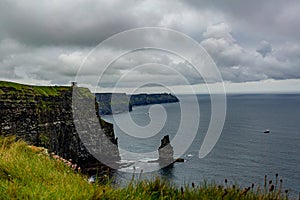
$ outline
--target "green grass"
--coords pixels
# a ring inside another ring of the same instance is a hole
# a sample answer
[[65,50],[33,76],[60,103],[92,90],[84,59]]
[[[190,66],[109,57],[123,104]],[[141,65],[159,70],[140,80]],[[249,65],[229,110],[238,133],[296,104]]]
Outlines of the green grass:
[[[9,96],[4,100],[7,101],[11,101],[10,96],[14,96],[13,100],[16,101],[16,99],[20,100],[21,99],[26,99],[26,101],[35,101],[35,97],[61,97],[65,95],[65,92],[67,92],[73,89],[71,86],[42,86],[26,85],[12,82],[0,81],[0,95],[4,95],[5,94]],[[76,88],[77,95],[81,97],[94,98],[94,95],[90,92],[89,88],[77,87]],[[47,107],[47,105],[42,105],[43,107]]]
[[0,144],[0,199],[10,199],[14,198],[21,199],[92,199],[100,194],[97,186],[95,185],[88,184],[83,175],[76,173],[62,163],[52,159],[48,156],[34,152],[25,142],[13,142],[15,138],[2,138]]
[[28,146],[24,141],[17,141],[12,137],[0,137],[0,199],[286,199],[288,195],[282,192],[281,184],[276,185],[276,189],[270,191],[271,184],[267,183],[261,187],[257,186],[244,189],[225,183],[221,186],[205,183],[197,186],[193,183],[188,186],[181,188],[176,187],[168,182],[158,178],[151,180],[133,180],[125,187],[117,187],[111,184],[91,184],[87,182],[87,177],[79,173],[72,170],[61,162],[54,159],[43,151],[37,150]]
[[[70,89],[70,87],[64,86],[37,86],[25,85],[17,83],[2,81],[0,81],[0,94],[23,94],[37,96],[56,96],[60,95],[62,91],[65,91]],[[4,88],[10,90],[5,92],[4,93]]]

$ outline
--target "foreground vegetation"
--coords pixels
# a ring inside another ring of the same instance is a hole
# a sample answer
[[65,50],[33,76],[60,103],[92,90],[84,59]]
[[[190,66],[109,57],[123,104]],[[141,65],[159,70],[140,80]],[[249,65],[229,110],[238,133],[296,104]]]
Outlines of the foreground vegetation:
[[253,185],[247,188],[240,188],[236,186],[227,184],[227,179],[223,185],[207,184],[197,185],[193,183],[188,186],[179,188],[161,179],[157,178],[153,180],[144,181],[132,180],[125,188],[117,187],[110,183],[102,184],[92,184],[87,182],[87,177],[78,172],[73,170],[71,167],[49,155],[45,149],[28,146],[25,142],[17,141],[12,137],[0,137],[0,199],[95,199],[288,199],[288,191],[282,191],[282,182],[276,174],[274,182],[268,181],[265,176],[264,185],[260,186]]

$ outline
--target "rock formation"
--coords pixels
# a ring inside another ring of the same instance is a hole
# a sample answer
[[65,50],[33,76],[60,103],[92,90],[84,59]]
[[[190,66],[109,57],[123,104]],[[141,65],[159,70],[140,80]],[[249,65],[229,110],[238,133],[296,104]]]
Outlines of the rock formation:
[[158,162],[162,165],[171,165],[176,162],[184,162],[184,159],[180,158],[174,159],[174,152],[173,148],[170,143],[169,135],[167,135],[161,140],[161,144],[159,148],[158,149],[159,157]]
[[158,160],[162,162],[173,162],[174,158],[173,157],[174,152],[173,148],[170,143],[169,135],[167,135],[161,140],[161,144],[159,148],[158,147],[159,158]]
[[[14,83],[0,82],[0,135],[15,135],[19,138],[23,139],[32,145],[44,147],[64,158],[72,160],[84,169],[104,167],[106,166],[97,160],[89,151],[86,145],[82,141],[75,126],[73,117],[72,98],[73,89],[77,86],[69,87],[61,87],[51,86],[47,87],[41,86],[28,86]],[[91,109],[94,117],[92,123],[89,119],[89,115],[86,115],[85,121],[78,122],[86,126],[86,137],[94,136],[94,141],[89,140],[95,147],[99,148],[101,153],[112,161],[116,161],[120,158],[117,146],[117,141],[114,134],[113,125],[106,122],[101,119],[98,114],[98,106],[93,95],[85,88],[77,88],[80,92],[76,95],[81,95],[79,99],[86,102],[86,105],[92,105]],[[114,144],[116,145],[106,147],[106,143]],[[101,139],[106,137],[106,141]]]

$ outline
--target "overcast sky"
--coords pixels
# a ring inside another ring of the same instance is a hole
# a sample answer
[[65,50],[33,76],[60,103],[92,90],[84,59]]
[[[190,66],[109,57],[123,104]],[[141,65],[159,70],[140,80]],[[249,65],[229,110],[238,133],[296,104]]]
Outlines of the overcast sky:
[[[172,29],[183,33],[195,40],[203,46],[216,64],[225,83],[226,90],[230,92],[300,92],[300,0],[254,0],[250,1],[230,0],[225,1],[211,0],[171,1],[151,0],[110,0],[104,1],[82,0],[0,0],[0,79],[24,83],[44,85],[66,85],[75,79],[78,69],[85,58],[90,68],[83,73],[88,77],[94,75],[98,68],[104,69],[101,63],[93,61],[88,55],[99,43],[113,35],[129,29],[145,27],[160,27]],[[190,85],[194,85],[201,94],[205,89],[203,79],[186,60],[169,52],[154,50],[144,50],[135,52],[119,57],[105,72],[101,80],[102,91],[109,91],[116,81],[122,79],[123,83],[120,89],[126,91],[126,88],[135,87],[143,82],[147,83],[158,83],[184,91],[184,87],[187,83],[180,81],[180,76],[184,76]],[[97,56],[104,56],[118,55],[119,49],[112,46],[108,46],[99,50]],[[157,35],[147,35],[149,45],[158,41]],[[121,43],[126,47],[138,42],[133,39]],[[160,90],[149,84],[148,91]],[[181,41],[174,40],[174,45],[179,45]]]

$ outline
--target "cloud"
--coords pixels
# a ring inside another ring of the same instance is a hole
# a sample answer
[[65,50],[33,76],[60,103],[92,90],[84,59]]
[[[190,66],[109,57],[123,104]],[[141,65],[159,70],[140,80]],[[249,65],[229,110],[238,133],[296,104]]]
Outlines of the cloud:
[[[159,83],[167,86],[185,84],[187,80],[191,84],[203,82],[203,81],[195,69],[183,59],[178,57],[172,53],[161,50],[154,49],[152,50],[138,50],[122,56],[117,59],[105,68],[105,66],[97,61],[98,65],[82,66],[82,73],[86,70],[93,72],[89,75],[95,75],[95,79],[81,79],[86,82],[101,79],[100,86],[105,87],[112,87],[120,81],[122,82],[118,87],[134,87],[140,84],[141,82],[145,83],[152,83],[159,82]],[[97,59],[104,53],[100,53],[92,56]],[[113,58],[115,56],[109,55]],[[96,83],[91,82],[92,85]],[[100,77],[101,72],[102,76]]]
[[189,0],[185,2],[192,8],[202,9],[205,8],[216,11],[214,13],[223,13],[226,22],[231,24],[235,32],[243,38],[247,38],[248,41],[257,41],[266,40],[272,42],[281,42],[287,39],[294,42],[300,42],[299,34],[300,32],[299,20],[300,15],[299,11],[300,7],[300,2],[296,0],[280,1],[282,0],[268,0],[264,1],[256,0],[244,2],[245,1],[232,0],[224,1],[212,0],[208,1],[204,0]]
[[104,39],[115,33],[138,26],[138,21],[135,17],[132,8],[133,1],[129,1],[128,4],[123,1],[103,1],[79,0],[75,1],[67,0],[61,1],[57,0],[53,1],[36,1],[32,0],[20,1],[11,0],[13,1],[2,1],[0,5],[0,22],[2,30],[6,30],[1,34],[11,37],[28,44],[35,45],[95,45]]
[[[263,41],[258,46],[256,51],[251,51],[251,49],[247,49],[238,44],[231,34],[228,26],[222,23],[208,27],[206,32],[202,33],[206,38],[201,43],[210,54],[220,69],[223,76],[224,80],[234,82],[256,81],[268,79],[291,79],[300,77],[300,73],[299,62],[296,62],[294,57],[300,58],[296,52],[298,48],[296,47],[284,55],[279,54],[287,47],[282,45],[277,51],[273,53],[272,46],[269,42]],[[295,62],[290,61],[292,58]],[[214,34],[216,29],[217,34]]]
[[229,41],[234,41],[233,36],[232,38],[231,31],[232,31],[229,25],[225,23],[220,23],[218,24],[212,25],[207,27],[207,29],[203,34],[204,38],[212,38],[210,37],[216,38],[218,39],[223,38]]
[[83,55],[86,51],[79,53],[70,48],[44,47],[34,48],[21,43],[15,40],[11,39],[5,39],[0,42],[0,70],[2,79],[8,80],[19,81],[26,80],[26,82],[31,82],[30,79],[35,83],[43,83],[45,82],[55,84],[65,84],[74,79],[74,75],[75,76],[83,57]]
[[256,51],[262,55],[264,57],[268,54],[272,52],[272,48],[271,44],[263,40],[260,44],[256,50]]
[[45,45],[81,45],[93,46],[114,34],[133,28],[148,26],[156,26],[167,27],[186,32],[194,36],[205,29],[207,24],[212,23],[220,22],[223,18],[222,14],[205,9],[201,10],[197,9],[193,9],[179,1],[163,1],[155,0],[137,1],[133,0],[125,1],[120,0],[108,1],[102,0],[98,1],[88,0],[75,0],[77,1],[67,0],[43,1],[27,0],[20,1],[14,0],[5,0],[0,2],[0,36],[13,38],[23,43],[36,46]]

